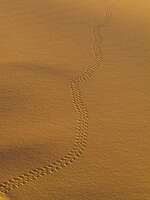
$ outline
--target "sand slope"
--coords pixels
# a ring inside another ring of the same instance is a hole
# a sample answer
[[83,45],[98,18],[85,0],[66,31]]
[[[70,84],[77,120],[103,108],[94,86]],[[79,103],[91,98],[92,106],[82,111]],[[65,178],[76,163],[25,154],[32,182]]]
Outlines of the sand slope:
[[[149,129],[149,108],[150,104],[149,79],[149,48],[150,44],[149,35],[150,29],[148,25],[149,21],[149,11],[150,5],[147,0],[147,5],[133,1],[113,1],[113,7],[111,1],[104,1],[90,0],[83,2],[76,0],[69,1],[65,0],[52,2],[47,0],[43,1],[27,1],[21,2],[16,0],[12,2],[2,1],[0,9],[1,34],[0,41],[1,45],[0,76],[0,125],[1,129],[0,152],[0,190],[7,193],[11,199],[17,199],[46,200],[50,199],[59,200],[84,200],[101,199],[138,200],[150,198],[149,185]],[[107,23],[107,19],[111,19],[111,23]],[[53,162],[53,167],[49,166]],[[37,180],[32,181],[33,177]]]

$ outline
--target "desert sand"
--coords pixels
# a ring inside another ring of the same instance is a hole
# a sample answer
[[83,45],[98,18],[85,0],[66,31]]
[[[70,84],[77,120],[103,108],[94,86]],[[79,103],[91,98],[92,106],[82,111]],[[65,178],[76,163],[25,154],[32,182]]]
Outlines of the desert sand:
[[88,0],[84,1],[78,0],[38,0],[14,1],[0,0],[0,22],[1,26],[0,35],[0,155],[0,199],[8,198],[14,200],[128,200],[150,200],[150,161],[149,157],[150,151],[150,92],[149,88],[150,82],[150,28],[149,24],[150,16],[150,1],[110,0]]

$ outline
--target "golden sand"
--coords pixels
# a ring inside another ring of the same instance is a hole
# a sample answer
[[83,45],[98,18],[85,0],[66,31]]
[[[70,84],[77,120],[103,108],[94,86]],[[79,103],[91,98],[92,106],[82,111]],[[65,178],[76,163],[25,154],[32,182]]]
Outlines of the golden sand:
[[[149,89],[150,81],[149,75],[150,71],[149,65],[150,61],[150,38],[149,14],[150,6],[149,1],[142,2],[125,0],[115,1],[107,0],[89,0],[85,1],[77,0],[58,0],[54,1],[46,0],[40,1],[30,0],[22,1],[16,0],[12,1],[2,0],[0,7],[0,51],[1,55],[0,62],[0,192],[8,195],[10,199],[19,200],[101,200],[150,200],[150,163],[149,159],[150,147],[149,137],[150,127],[149,123],[150,119],[150,93]],[[6,199],[3,195],[0,199]]]
[[9,200],[7,196],[3,194],[0,193],[0,200]]

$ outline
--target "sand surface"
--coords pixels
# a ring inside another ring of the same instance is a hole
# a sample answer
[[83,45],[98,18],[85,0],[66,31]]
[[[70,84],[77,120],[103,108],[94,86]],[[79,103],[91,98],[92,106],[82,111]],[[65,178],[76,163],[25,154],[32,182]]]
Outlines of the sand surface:
[[57,0],[53,1],[47,0],[30,0],[23,1],[15,0],[11,1],[5,0],[0,0],[0,86],[0,191],[13,200],[120,200],[150,200],[150,123],[150,36],[149,15],[150,5],[149,1],[121,0],[99,0]]

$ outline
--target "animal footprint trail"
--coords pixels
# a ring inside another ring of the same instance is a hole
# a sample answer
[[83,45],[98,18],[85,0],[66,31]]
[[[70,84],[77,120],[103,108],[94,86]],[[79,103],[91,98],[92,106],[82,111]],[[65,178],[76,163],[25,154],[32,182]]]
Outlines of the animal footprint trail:
[[32,169],[28,172],[16,177],[12,178],[9,180],[0,184],[0,193],[5,194],[6,194],[10,191],[16,189],[21,186],[32,181],[37,179],[45,175],[49,175],[55,173],[61,169],[70,165],[81,156],[85,149],[87,145],[88,141],[88,120],[89,122],[88,114],[88,110],[85,103],[81,93],[82,82],[83,83],[87,81],[93,77],[96,70],[101,64],[103,59],[102,54],[101,46],[102,42],[101,28],[103,28],[108,22],[111,15],[110,9],[107,9],[106,14],[105,21],[103,25],[99,25],[93,28],[92,27],[93,44],[93,48],[92,46],[94,56],[96,63],[92,66],[87,67],[87,69],[83,72],[73,78],[70,82],[70,88],[71,90],[73,107],[77,113],[78,117],[76,124],[76,132],[75,141],[72,150],[67,153],[67,155],[66,155],[55,162],[45,166],[34,169]]

